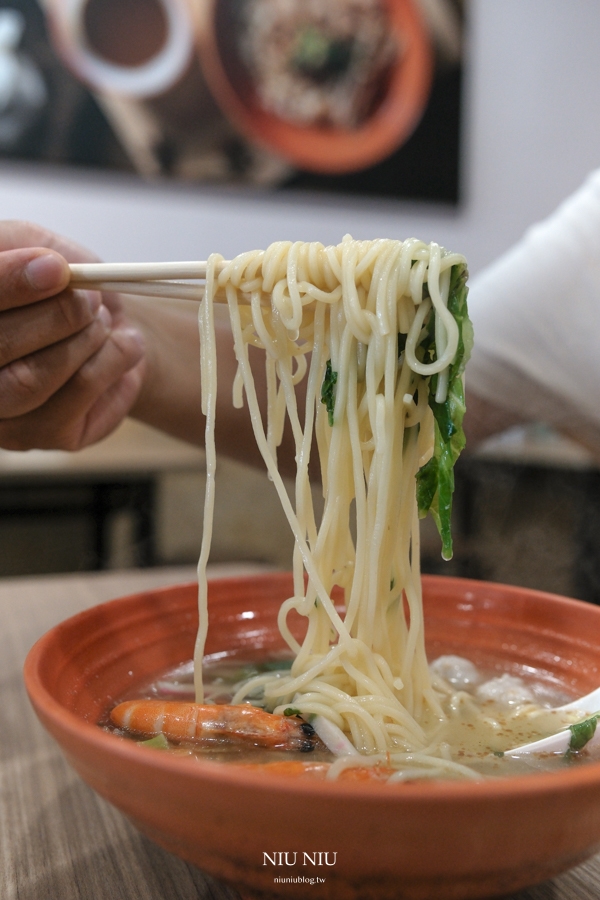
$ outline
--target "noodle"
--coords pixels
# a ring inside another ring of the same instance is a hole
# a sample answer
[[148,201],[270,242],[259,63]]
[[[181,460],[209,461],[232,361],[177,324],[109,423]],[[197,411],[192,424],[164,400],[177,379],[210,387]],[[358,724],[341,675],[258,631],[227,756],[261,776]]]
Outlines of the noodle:
[[[226,295],[238,368],[235,387],[236,406],[246,397],[256,440],[295,538],[294,595],[283,603],[278,620],[281,634],[295,656],[291,671],[253,678],[232,698],[239,704],[261,684],[267,708],[281,715],[290,705],[306,718],[323,716],[344,732],[361,754],[371,754],[370,764],[388,754],[413,760],[419,771],[451,773],[461,769],[442,752],[431,755],[423,720],[437,723],[445,717],[430,678],[425,652],[419,555],[419,515],[431,507],[449,556],[449,498],[454,460],[462,447],[462,372],[469,352],[470,324],[457,298],[464,300],[465,259],[420,241],[355,241],[347,236],[339,246],[283,242],[237,257],[215,274],[220,257],[211,256],[200,316],[203,410],[206,417],[207,485],[199,578],[200,627],[195,651],[196,697],[202,700],[202,659],[207,627],[206,574],[214,500],[216,361],[213,303],[217,290]],[[292,427],[297,463],[294,504],[290,501],[276,464],[286,414]],[[247,352],[251,344],[265,350],[268,410],[265,430]],[[320,524],[315,519],[308,473],[314,437],[317,443],[325,503]],[[301,644],[292,635],[286,620],[293,609],[307,620],[307,632]],[[345,610],[340,612],[331,598],[336,584],[345,592]],[[304,379],[306,394],[303,409],[299,409],[296,385]]]

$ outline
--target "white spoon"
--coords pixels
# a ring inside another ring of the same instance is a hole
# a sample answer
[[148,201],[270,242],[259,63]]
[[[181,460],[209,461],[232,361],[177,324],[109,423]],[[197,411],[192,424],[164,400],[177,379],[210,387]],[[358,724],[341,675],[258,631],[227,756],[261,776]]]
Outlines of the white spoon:
[[556,708],[557,712],[567,712],[576,711],[585,714],[587,718],[545,738],[528,743],[504,752],[504,756],[515,756],[531,753],[564,753],[579,750],[586,746],[590,749],[600,745],[600,728],[596,727],[600,717],[600,687],[590,693],[576,700]]

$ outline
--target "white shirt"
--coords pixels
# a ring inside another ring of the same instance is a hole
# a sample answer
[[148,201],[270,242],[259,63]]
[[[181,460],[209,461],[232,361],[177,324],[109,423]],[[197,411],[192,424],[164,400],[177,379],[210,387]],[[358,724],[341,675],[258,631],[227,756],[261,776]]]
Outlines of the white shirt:
[[574,434],[600,451],[600,170],[596,170],[583,186],[543,222],[529,229],[517,245],[472,281],[469,296],[469,311],[474,324],[475,346],[467,371],[468,385],[481,397],[532,420],[544,421]]

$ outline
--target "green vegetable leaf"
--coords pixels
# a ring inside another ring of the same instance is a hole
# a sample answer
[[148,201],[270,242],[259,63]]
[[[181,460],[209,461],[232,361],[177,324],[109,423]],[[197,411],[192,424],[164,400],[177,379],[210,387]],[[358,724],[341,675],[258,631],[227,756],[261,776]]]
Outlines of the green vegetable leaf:
[[569,726],[571,736],[568,753],[580,751],[593,737],[595,733],[598,720],[600,719],[600,713],[587,719],[575,724]]
[[[442,555],[445,560],[452,557],[451,515],[454,484],[454,465],[466,442],[462,425],[465,412],[465,403],[462,376],[473,345],[473,327],[468,315],[466,278],[467,271],[465,266],[454,266],[451,274],[448,307],[458,325],[459,337],[456,356],[450,368],[447,397],[444,403],[436,403],[435,398],[438,375],[433,375],[429,380],[429,405],[434,415],[434,450],[432,458],[417,472],[417,496],[419,515],[423,518],[429,511],[435,521],[442,540]],[[420,358],[427,363],[435,359],[435,318],[431,314],[426,334],[420,346]]]
[[334,423],[333,417],[334,413],[335,397],[334,389],[337,381],[338,373],[332,370],[331,359],[326,362],[326,369],[321,391],[321,402],[327,407],[329,424],[332,427]]
[[259,671],[262,672],[276,671],[290,669],[294,660],[291,658],[280,659],[268,660],[261,663]]
[[149,739],[138,742],[139,746],[142,746],[162,750],[169,750],[169,743],[165,735],[161,733]]
[[438,460],[434,454],[429,460],[419,471],[417,475],[417,501],[420,514],[422,518],[430,509],[438,487],[438,481],[439,465]]
[[301,713],[299,709],[291,707],[289,707],[284,710],[283,714],[287,717],[292,716],[301,716]]
[[437,376],[432,376],[430,383],[429,405],[432,410],[435,420],[438,426],[443,439],[448,442],[458,430],[453,419],[453,410],[450,397],[449,395],[444,403],[438,403],[434,400],[437,386]]
[[333,39],[323,31],[313,27],[308,27],[301,30],[296,39],[296,44],[292,58],[292,65],[305,76],[321,83],[342,76],[349,68],[352,57],[354,45],[354,38],[344,39],[345,38]]

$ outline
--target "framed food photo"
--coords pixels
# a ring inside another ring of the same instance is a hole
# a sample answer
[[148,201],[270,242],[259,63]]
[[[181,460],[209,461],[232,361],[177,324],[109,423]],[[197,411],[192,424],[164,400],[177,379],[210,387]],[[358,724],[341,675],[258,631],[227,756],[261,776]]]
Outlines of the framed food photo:
[[164,177],[197,183],[246,186],[268,190],[306,190],[456,204],[460,199],[461,94],[465,0],[253,0],[12,0],[0,8],[0,156],[122,170],[148,178]]

